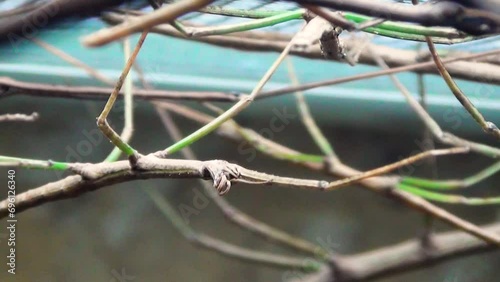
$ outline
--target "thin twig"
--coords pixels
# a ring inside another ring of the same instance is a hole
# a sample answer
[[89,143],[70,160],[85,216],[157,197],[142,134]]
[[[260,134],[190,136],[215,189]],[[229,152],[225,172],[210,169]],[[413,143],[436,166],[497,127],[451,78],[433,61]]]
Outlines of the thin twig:
[[321,17],[329,22],[334,26],[336,26],[340,27],[345,30],[351,31],[357,29],[356,24],[346,19],[339,13],[333,12],[323,8],[317,6],[305,4],[301,5],[315,14]]
[[[325,155],[331,163],[331,165],[339,161],[337,156],[334,151],[333,147],[324,135],[312,116],[312,115],[302,92],[298,90],[295,94],[297,106],[298,106],[301,119],[304,125],[316,144],[321,150]],[[288,58],[287,63],[289,76],[292,82],[292,85],[297,86],[301,84],[298,79],[292,62],[290,58]]]
[[493,123],[489,121],[486,121],[482,115],[463,92],[460,89],[446,69],[437,52],[435,47],[431,40],[427,37],[427,42],[430,52],[438,70],[450,89],[457,99],[462,105],[482,128],[485,132],[494,136],[500,140],[500,129]]
[[426,199],[439,202],[451,204],[470,205],[496,205],[500,204],[500,197],[486,197],[476,198],[466,197],[461,195],[451,194],[446,194],[437,192],[433,192],[401,183],[398,184],[398,188],[411,193],[419,196]]
[[464,189],[476,184],[497,173],[500,169],[500,162],[497,162],[492,165],[471,176],[461,180],[434,180],[411,177],[402,177],[401,183],[423,188],[437,190],[443,190]]
[[360,180],[375,176],[382,175],[401,167],[406,166],[410,164],[426,158],[438,156],[442,155],[457,154],[465,153],[469,152],[469,148],[465,147],[454,147],[456,148],[445,149],[429,150],[401,160],[397,162],[374,169],[357,175],[336,181],[330,183],[326,189],[328,190],[333,189],[337,189],[342,187],[359,181]]
[[[423,220],[423,226],[420,238],[422,245],[425,250],[432,248],[431,243],[431,236],[433,233],[433,229],[435,220],[429,215],[424,215]],[[419,73],[417,76],[417,86],[420,99],[420,104],[425,111],[427,111],[427,99],[426,86],[423,74]],[[432,135],[431,131],[426,127],[424,127],[422,135],[423,140],[424,144],[427,144],[426,149],[435,149],[435,144]],[[431,172],[433,178],[437,178],[437,158],[430,158],[426,160],[426,166]],[[419,5],[419,0],[413,0],[412,3],[414,5]],[[418,52],[421,48],[420,43],[417,47]]]
[[217,35],[221,35],[230,33],[239,32],[262,28],[271,26],[279,24],[293,20],[302,19],[304,13],[301,9],[297,11],[283,12],[283,13],[273,16],[261,19],[256,19],[248,21],[241,23],[211,27],[188,27],[187,32],[189,37],[200,37]]
[[184,14],[197,10],[213,2],[213,0],[181,0],[168,5],[166,5],[150,13],[133,20],[133,21],[123,23],[114,27],[103,29],[97,32],[87,36],[82,41],[84,45],[94,47],[106,44],[118,39],[122,38],[135,32],[151,28],[156,25],[173,21]]
[[[6,77],[0,77],[0,97],[6,97],[13,94],[20,95],[28,95],[40,97],[55,98],[90,99],[104,100],[108,99],[110,94],[114,90],[112,88],[85,86],[76,86],[56,85],[39,83],[25,82]],[[134,97],[138,99],[159,101],[164,100],[180,100],[207,101],[234,102],[240,99],[239,94],[210,91],[177,91],[165,90],[143,89],[134,89]],[[118,98],[123,98],[124,94],[123,91],[120,91]]]
[[117,147],[128,156],[132,166],[134,165],[138,157],[138,153],[111,128],[108,123],[107,118],[117,98],[119,92],[145,40],[148,34],[148,30],[144,30],[141,35],[131,55],[128,59],[126,64],[116,84],[114,89],[109,98],[103,110],[97,119],[97,124],[99,128],[108,139]]
[[0,167],[21,167],[31,169],[39,169],[62,170],[68,170],[72,164],[67,163],[48,160],[48,161],[37,160],[31,159],[11,157],[4,156],[0,156]]
[[[153,32],[184,39],[199,41],[219,46],[233,48],[248,51],[268,51],[281,52],[289,41],[291,37],[280,34],[265,32],[245,32],[220,36],[214,36],[195,38],[187,38],[176,30],[168,25],[155,26],[151,31]],[[473,62],[460,62],[448,66],[448,70],[454,77],[487,83],[500,84],[500,71],[498,66],[491,64]],[[370,45],[374,48],[378,49],[379,53],[384,53],[384,58],[391,67],[402,67],[404,72],[418,69],[425,73],[437,73],[433,62],[426,62],[414,65],[418,60],[419,56],[415,51],[392,48],[386,46]],[[289,53],[308,58],[321,59],[325,59],[319,47],[311,48],[304,50],[294,50]],[[109,13],[103,16],[104,20],[111,23],[120,23],[124,21],[124,16],[117,13]],[[365,64],[376,65],[370,52],[363,51],[360,56],[359,63]],[[357,42],[346,41],[344,41],[347,50],[355,49]],[[498,54],[500,50],[489,51],[488,56]],[[462,60],[466,60],[465,56],[459,59],[455,58],[451,58],[448,62]],[[473,54],[469,59],[485,55]],[[475,73],[471,73],[469,69],[474,69]]]
[[[303,252],[311,254],[315,256],[323,257],[330,257],[333,255],[319,246],[280,230],[254,218],[243,212],[236,207],[232,205],[225,199],[219,196],[213,188],[205,181],[200,181],[201,184],[206,194],[214,201],[217,206],[228,219],[241,227],[254,233],[262,237]],[[169,113],[156,105],[156,109],[166,129],[175,141],[182,139],[182,134],[172,119]],[[185,147],[180,152],[186,157],[184,158],[193,160],[197,159],[194,153],[189,147]]]
[[298,269],[309,272],[317,270],[321,264],[318,263],[314,264],[309,262],[303,258],[279,255],[265,252],[257,251],[237,246],[212,237],[207,235],[197,233],[190,226],[186,224],[182,218],[163,195],[157,191],[154,187],[146,187],[144,190],[155,205],[172,225],[190,242],[216,252],[220,254],[241,260],[274,267]]
[[[475,35],[488,34],[497,34],[500,30],[500,17],[495,12],[468,8],[463,6],[458,3],[450,1],[440,1],[426,5],[412,6],[401,3],[389,3],[385,1],[361,0],[351,0],[347,1],[341,0],[288,0],[302,4],[307,4],[325,7],[367,15],[373,15],[374,11],[378,12],[378,17],[397,21],[412,22],[427,26],[451,26],[458,29]],[[473,25],[462,19],[471,17],[475,20]]]
[[[399,179],[394,177],[373,177],[367,179],[361,180],[360,184],[373,191],[397,200],[417,210],[424,212],[453,226],[487,242],[500,245],[500,237],[485,231],[471,223],[456,216],[438,207],[419,197],[398,189],[389,189],[398,187]],[[343,177],[349,177],[362,173],[342,163],[338,164],[334,167],[327,168],[320,158],[319,162],[303,161],[294,163],[310,169],[320,171],[326,172],[331,175]],[[261,139],[269,148],[262,153],[273,157],[280,153],[283,154],[300,155],[301,153],[265,138],[256,133],[256,137]],[[209,122],[212,118],[201,114],[194,110],[185,108],[178,106],[170,106],[165,102],[160,104],[167,106],[169,110],[201,123]],[[229,123],[217,129],[217,133],[236,142],[242,142],[246,140],[240,135],[238,130],[234,129]]]
[[[302,84],[296,87],[285,87],[281,89],[272,90],[261,93],[259,97],[261,99],[268,97],[272,97],[295,92],[296,91],[304,91],[320,87],[336,85],[349,82],[393,74],[406,71],[419,70],[427,68],[434,65],[434,62],[423,62],[421,63],[415,63],[403,66],[391,68],[387,67],[386,69],[367,73],[350,76],[342,78],[338,78],[316,82]],[[500,50],[493,50],[481,54],[477,54],[443,60],[443,62],[450,63],[462,60],[466,60],[484,56],[488,56],[500,53]],[[373,52],[369,51],[372,55],[373,60],[377,63],[378,60],[376,56],[373,56],[374,52],[379,53],[380,51],[368,44],[364,50],[374,50]]]
[[102,82],[108,85],[113,85],[115,84],[112,80],[96,71],[92,68],[86,64],[70,55],[58,48],[50,44],[49,44],[42,40],[35,38],[29,39],[39,46],[58,57],[71,64],[80,68],[92,77],[93,77]]
[[[129,143],[134,129],[133,118],[133,86],[132,75],[128,74],[125,79],[124,86],[124,93],[125,91],[124,100],[124,108],[125,106],[124,115],[124,126],[120,135],[121,140],[126,143]],[[119,147],[114,147],[111,153],[106,157],[105,161],[111,162],[117,160],[122,152]],[[125,67],[127,67],[127,63],[130,58],[130,42],[128,37],[126,37],[123,44],[124,48],[124,53]]]
[[244,96],[241,100],[209,123],[169,147],[163,151],[157,153],[157,157],[165,157],[169,154],[173,153],[193,143],[214,130],[219,126],[236,115],[244,109],[248,107],[274,73],[280,64],[287,55],[293,45],[293,38],[285,47],[278,58],[273,63],[248,96]]
[[[495,158],[500,156],[500,149],[483,144],[470,141],[456,136],[450,133],[443,131],[439,125],[411,94],[408,90],[397,78],[397,77],[391,74],[390,77],[394,84],[403,95],[407,101],[409,106],[416,112],[419,117],[437,140],[442,143],[455,146],[460,146],[469,147],[471,151]],[[375,59],[382,68],[388,69],[387,65],[380,55],[376,51],[371,49]]]

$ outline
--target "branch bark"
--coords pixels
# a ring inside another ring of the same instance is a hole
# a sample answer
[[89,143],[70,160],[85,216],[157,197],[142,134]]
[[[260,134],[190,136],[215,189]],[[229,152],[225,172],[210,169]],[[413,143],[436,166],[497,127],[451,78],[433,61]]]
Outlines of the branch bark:
[[[351,255],[346,255],[336,258],[336,262],[335,269],[326,267],[318,272],[305,277],[300,281],[309,282],[344,282],[365,281],[397,274],[406,271],[420,268],[457,258],[474,254],[494,251],[499,252],[499,248],[487,244],[471,235],[458,231],[439,233],[431,236],[431,249],[424,249],[420,240],[416,239],[404,242],[394,245],[362,253]],[[500,234],[500,223],[490,225],[481,227],[482,229],[495,234]]]
[[[12,79],[8,77],[0,77],[0,97],[4,97],[10,95],[19,94],[43,97],[59,98],[86,99],[99,99],[106,100],[113,89],[108,87],[75,86],[53,85],[49,84],[25,82]],[[134,89],[134,98],[159,101],[164,100],[184,100],[205,101],[236,102],[240,100],[240,96],[234,93],[195,91],[175,91],[165,90],[143,89]],[[121,91],[119,97],[123,97],[123,91]]]
[[[71,169],[79,175],[69,176],[65,178],[25,192],[15,196],[15,202],[16,212],[21,212],[25,210],[49,202],[69,198],[110,185],[133,180],[156,178],[193,178],[212,179],[214,187],[219,191],[227,191],[231,186],[231,181],[238,181],[253,184],[291,186],[322,190],[329,183],[325,181],[309,180],[275,176],[247,169],[240,166],[219,160],[205,161],[174,159],[162,159],[149,154],[139,158],[133,170],[128,161],[121,161],[110,163],[86,164],[77,163],[71,165]],[[9,203],[12,203],[11,197],[0,202],[0,218],[7,216],[9,212]]]
[[475,35],[494,34],[500,32],[500,16],[493,11],[467,8],[453,1],[441,1],[415,6],[399,3],[392,3],[385,1],[361,0],[351,0],[347,1],[341,0],[288,0],[302,4],[314,5],[331,8],[338,10],[352,12],[384,19],[391,20],[417,23],[426,26],[450,26],[471,34]]
[[[479,227],[419,197],[396,188],[398,181],[397,177],[382,176],[378,176],[361,180],[359,183],[371,190],[380,194],[396,200],[416,210],[423,212],[443,221],[457,228],[484,240],[488,242],[500,245],[500,236],[483,230]],[[301,153],[282,145],[276,143],[261,136],[257,133],[248,129],[243,129],[247,135],[251,135],[254,140],[253,146],[257,148],[262,147],[268,148],[260,151],[280,160],[280,155],[296,155]],[[326,163],[321,163],[306,161],[294,162],[312,170],[322,171],[334,176],[345,178],[360,174],[360,171],[341,163],[336,164],[332,166]],[[213,118],[211,117],[181,106],[164,103],[157,103],[164,108],[198,122],[205,123]],[[215,131],[219,134],[240,143],[248,142],[233,125],[225,123]]]

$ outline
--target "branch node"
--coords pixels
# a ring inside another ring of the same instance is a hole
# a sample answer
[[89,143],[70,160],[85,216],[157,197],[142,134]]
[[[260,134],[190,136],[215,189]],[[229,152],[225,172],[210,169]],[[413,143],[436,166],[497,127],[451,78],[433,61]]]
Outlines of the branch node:
[[237,165],[231,164],[225,161],[221,160],[214,160],[205,162],[200,171],[204,176],[208,178],[208,176],[213,180],[213,184],[214,188],[218,191],[219,195],[223,195],[230,191],[231,185],[231,179],[238,179],[241,175]]
[[486,124],[485,131],[488,133],[494,133],[494,132],[499,130],[499,128],[493,123],[489,121],[487,121]]
[[434,241],[433,235],[426,232],[424,232],[420,237],[421,251],[423,255],[427,258],[432,258],[434,255],[437,249],[437,247]]
[[318,182],[318,187],[320,190],[321,191],[326,191],[329,185],[329,182],[323,180]]
[[330,173],[334,171],[339,161],[335,158],[333,158],[330,156],[325,156],[323,160],[323,170],[328,173]]
[[129,162],[132,170],[134,170],[138,169],[137,163],[138,161],[142,156],[141,154],[137,153],[137,151],[134,151],[134,154],[133,154],[129,156],[128,157]]
[[81,176],[86,180],[93,180],[98,178],[102,175],[96,170],[90,168],[94,165],[90,163],[75,163],[70,166],[70,170],[76,174],[80,175]]

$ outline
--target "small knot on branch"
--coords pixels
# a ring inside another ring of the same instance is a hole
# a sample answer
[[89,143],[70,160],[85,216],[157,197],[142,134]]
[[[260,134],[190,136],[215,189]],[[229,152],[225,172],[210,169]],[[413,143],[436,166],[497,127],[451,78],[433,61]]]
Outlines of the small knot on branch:
[[240,178],[240,173],[237,165],[231,164],[225,161],[221,160],[212,160],[214,161],[209,161],[203,166],[202,171],[203,175],[209,176],[213,180],[213,184],[214,188],[218,191],[219,195],[223,195],[230,191],[231,185],[231,180]]
[[493,123],[489,121],[486,122],[486,128],[485,126],[486,130],[484,130],[488,133],[494,133],[494,132],[499,130],[499,128]]

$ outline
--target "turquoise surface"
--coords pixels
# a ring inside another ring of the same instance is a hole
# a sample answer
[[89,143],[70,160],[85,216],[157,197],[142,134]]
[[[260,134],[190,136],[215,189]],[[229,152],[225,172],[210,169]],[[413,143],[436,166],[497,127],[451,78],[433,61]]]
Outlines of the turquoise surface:
[[[278,55],[274,53],[246,52],[222,48],[199,43],[152,34],[148,38],[138,58],[138,62],[146,74],[146,78],[157,88],[177,90],[212,90],[249,92]],[[421,124],[391,82],[386,76],[373,79],[320,88],[306,92],[314,114],[320,123],[325,124],[389,130],[414,130]],[[69,85],[100,85],[82,71],[27,40],[20,40],[0,44],[0,76],[6,76],[25,81],[52,83],[61,83]],[[37,37],[63,50],[113,79],[117,79],[124,60],[121,44],[115,43],[99,48],[91,49],[83,47],[79,41],[81,37],[104,26],[99,20],[92,19],[74,23],[65,23],[55,28],[37,32]],[[428,74],[425,78],[429,95],[429,110],[442,126],[455,131],[481,135],[481,131],[467,115],[448,89],[440,77]],[[301,82],[309,82],[347,76],[375,70],[375,67],[358,65],[354,67],[339,63],[293,57],[293,61]],[[488,119],[498,124],[500,120],[499,111],[500,107],[499,86],[478,84],[459,80],[460,85]],[[272,108],[284,105],[294,107],[293,97],[290,96],[258,101],[242,114],[256,118],[270,114]],[[286,68],[282,65],[265,88],[268,89],[282,87],[290,84]],[[407,87],[416,95],[416,75],[409,73],[397,75]]]

